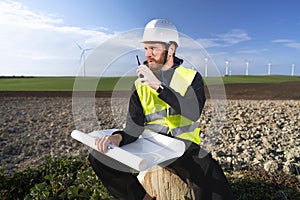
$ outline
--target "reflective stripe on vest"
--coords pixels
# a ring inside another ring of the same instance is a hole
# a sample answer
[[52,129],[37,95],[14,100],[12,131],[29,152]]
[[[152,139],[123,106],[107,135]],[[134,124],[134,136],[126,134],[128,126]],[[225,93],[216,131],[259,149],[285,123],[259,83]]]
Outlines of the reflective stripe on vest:
[[[190,120],[179,114],[166,103],[158,97],[158,95],[156,91],[147,85],[136,81],[135,84],[137,92],[141,102],[146,119],[145,128],[149,129],[153,131],[162,133],[166,134],[170,134],[176,137],[186,139],[198,144],[200,143],[200,135],[199,137],[200,130],[199,125],[200,127],[199,119],[195,122]],[[170,87],[183,96],[184,96],[188,88],[191,84],[195,76],[196,72],[195,70],[189,69],[179,66],[175,70],[170,83]]]
[[174,115],[179,113],[173,109],[169,108],[167,109],[166,109],[159,111],[158,112],[149,114],[144,117],[146,117],[146,121],[148,122],[156,120],[167,116],[167,113],[169,113],[169,115]]
[[[195,130],[197,128],[199,128],[200,124],[199,122],[196,122],[191,125],[189,125],[172,129],[172,135],[176,137],[186,132],[191,132]],[[162,133],[167,134],[168,134],[169,130],[169,127],[161,125],[162,124],[149,124],[145,125],[145,128],[150,129],[153,131]]]

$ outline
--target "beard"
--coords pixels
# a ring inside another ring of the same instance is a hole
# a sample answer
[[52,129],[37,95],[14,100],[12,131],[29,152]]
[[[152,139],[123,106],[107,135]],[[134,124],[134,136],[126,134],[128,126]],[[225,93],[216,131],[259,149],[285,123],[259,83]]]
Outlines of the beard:
[[164,64],[164,60],[165,54],[164,52],[158,59],[152,58],[147,58],[148,67],[152,70],[150,71],[156,71],[161,70]]

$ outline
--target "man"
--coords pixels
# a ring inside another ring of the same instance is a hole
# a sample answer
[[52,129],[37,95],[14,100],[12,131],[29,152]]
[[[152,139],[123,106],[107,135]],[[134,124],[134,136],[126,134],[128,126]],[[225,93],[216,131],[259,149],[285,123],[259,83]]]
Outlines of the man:
[[[136,73],[139,78],[135,83],[129,104],[129,111],[127,117],[126,126],[123,131],[118,131],[109,136],[101,137],[96,140],[96,144],[100,153],[105,153],[110,145],[121,146],[135,141],[142,133],[146,129],[177,138],[185,142],[186,146],[186,150],[183,156],[173,161],[166,164],[166,168],[175,173],[192,188],[197,199],[233,199],[232,191],[225,176],[217,162],[207,153],[201,157],[200,154],[204,152],[199,146],[200,140],[200,136],[199,119],[206,100],[205,97],[202,77],[197,71],[186,68],[181,65],[183,61],[175,56],[176,50],[179,45],[179,36],[176,27],[168,21],[163,19],[156,19],[149,22],[145,28],[143,38],[146,60],[143,65],[138,66]],[[122,170],[116,169],[114,162],[108,158],[98,159],[99,153],[94,151],[90,154],[89,159],[93,169],[99,178],[113,196],[119,199],[126,199],[130,200],[139,199],[151,199],[151,197],[145,190],[139,182],[137,178],[137,174],[130,173],[130,170]]]

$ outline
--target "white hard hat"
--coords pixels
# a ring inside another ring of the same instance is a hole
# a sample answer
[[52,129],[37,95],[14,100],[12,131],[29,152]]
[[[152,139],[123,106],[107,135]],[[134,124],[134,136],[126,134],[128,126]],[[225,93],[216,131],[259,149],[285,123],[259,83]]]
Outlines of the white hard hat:
[[142,42],[165,42],[163,43],[175,42],[179,47],[179,37],[177,29],[171,22],[165,19],[153,19],[155,20],[151,20],[146,26],[144,30],[143,38]]

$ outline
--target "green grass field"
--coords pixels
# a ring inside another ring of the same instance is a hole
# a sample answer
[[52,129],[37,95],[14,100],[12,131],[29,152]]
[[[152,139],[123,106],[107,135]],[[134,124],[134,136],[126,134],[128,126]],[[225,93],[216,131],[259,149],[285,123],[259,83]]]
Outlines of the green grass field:
[[246,76],[238,75],[236,76],[227,76],[222,78],[224,83],[224,84],[241,83],[271,83],[288,82],[292,82],[296,81],[300,82],[300,77],[298,76],[284,76],[280,75],[262,76]]
[[35,77],[31,78],[0,78],[0,91],[73,91],[74,85],[77,90],[91,90],[96,87],[98,91],[111,91],[117,84],[117,89],[122,90],[127,90],[131,88],[134,81],[134,77],[128,77],[120,79],[119,77],[115,77],[93,78],[88,78],[78,77],[80,78],[72,77]]
[[[79,77],[38,77],[26,78],[17,77],[13,78],[0,78],[0,91],[73,91],[74,85],[76,86],[76,90],[93,90],[93,88],[97,88],[98,91],[125,90],[130,90],[134,81],[137,77],[109,77],[97,78],[85,77],[87,78]],[[204,78],[206,84],[235,84],[258,83],[274,83],[283,82],[300,81],[300,76],[287,76],[273,75],[271,76],[237,76],[215,77],[210,77]]]

